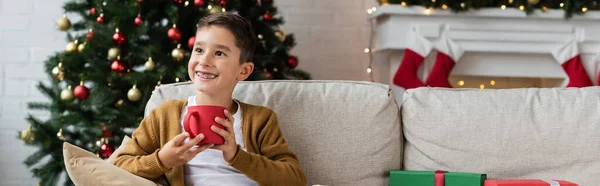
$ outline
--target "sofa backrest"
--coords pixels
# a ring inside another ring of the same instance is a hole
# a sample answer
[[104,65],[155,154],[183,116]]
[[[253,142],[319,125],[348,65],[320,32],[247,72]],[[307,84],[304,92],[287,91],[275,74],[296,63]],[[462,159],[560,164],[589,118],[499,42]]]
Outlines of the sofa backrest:
[[[387,85],[365,82],[341,81],[314,81],[245,81],[238,84],[234,92],[234,98],[247,103],[266,106],[275,111],[278,116],[280,127],[291,149],[298,155],[304,172],[307,177],[308,184],[337,185],[388,185],[389,170],[400,169],[402,157],[402,138],[398,108]],[[180,83],[169,85],[162,85],[154,91],[147,105],[146,114],[163,102],[170,99],[185,99],[195,93],[193,85],[189,83]]]
[[405,139],[404,158],[404,168],[412,170],[439,170],[487,173],[489,179],[509,179],[513,178],[532,179],[560,179],[569,180],[582,185],[598,185],[600,178],[600,87],[574,89],[531,89],[485,90],[473,89],[463,90],[432,88],[419,88],[406,91],[401,108],[402,121]]

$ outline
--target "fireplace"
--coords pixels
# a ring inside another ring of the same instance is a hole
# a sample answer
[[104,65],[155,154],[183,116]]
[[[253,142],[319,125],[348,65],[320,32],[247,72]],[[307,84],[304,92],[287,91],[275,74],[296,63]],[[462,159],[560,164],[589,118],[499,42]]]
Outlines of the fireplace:
[[[545,88],[565,86],[569,79],[559,62],[552,56],[552,52],[564,45],[570,40],[574,40],[578,42],[579,51],[585,70],[595,85],[597,85],[598,73],[597,57],[600,50],[600,18],[600,12],[589,12],[582,16],[576,16],[569,20],[565,20],[563,10],[550,10],[546,12],[536,12],[528,16],[524,12],[517,9],[509,9],[491,8],[476,10],[464,13],[453,13],[449,10],[432,10],[421,7],[406,7],[399,5],[389,5],[380,7],[369,16],[374,20],[373,71],[375,81],[389,84],[404,56],[408,32],[415,27],[418,34],[433,42],[440,38],[444,28],[448,28],[448,36],[455,42],[463,48],[465,52],[452,70],[448,79],[453,88],[514,88],[537,87]],[[424,80],[433,66],[435,58],[435,50],[426,57],[418,72],[419,77]],[[403,90],[397,90],[396,95],[402,95]]]

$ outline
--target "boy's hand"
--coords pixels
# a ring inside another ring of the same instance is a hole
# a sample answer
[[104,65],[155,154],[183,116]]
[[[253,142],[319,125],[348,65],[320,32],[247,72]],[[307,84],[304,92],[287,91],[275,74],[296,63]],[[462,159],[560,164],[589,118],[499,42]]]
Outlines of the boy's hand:
[[235,136],[233,127],[234,119],[230,112],[227,110],[225,110],[224,113],[227,118],[227,119],[217,117],[216,116],[215,121],[223,126],[224,126],[225,130],[222,129],[218,127],[214,126],[211,127],[211,130],[222,136],[224,139],[224,143],[221,145],[216,145],[211,148],[217,149],[223,151],[223,157],[226,162],[230,162],[233,158],[237,151],[237,145],[235,140]]
[[176,166],[182,165],[193,159],[196,155],[204,150],[213,146],[213,144],[207,144],[197,147],[194,146],[199,143],[204,137],[204,135],[200,134],[186,143],[183,141],[190,136],[187,132],[183,132],[175,137],[167,143],[165,145],[158,153],[159,159],[163,166],[169,169]]

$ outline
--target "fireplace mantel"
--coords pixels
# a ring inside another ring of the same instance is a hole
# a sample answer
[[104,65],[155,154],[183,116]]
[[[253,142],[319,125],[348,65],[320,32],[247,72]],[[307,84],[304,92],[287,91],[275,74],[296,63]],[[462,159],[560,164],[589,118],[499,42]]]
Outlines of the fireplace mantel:
[[564,18],[564,10],[550,10],[546,12],[535,12],[529,16],[522,11],[512,8],[507,8],[503,10],[499,8],[486,8],[463,13],[452,13],[451,10],[426,9],[420,6],[406,7],[399,5],[389,5],[379,7],[369,17],[376,20],[376,36],[374,51],[379,53],[394,50],[403,50],[405,47],[404,43],[406,34],[413,25],[423,37],[434,40],[440,36],[442,26],[446,23],[450,28],[450,37],[462,46],[468,52],[498,52],[521,53],[549,53],[577,34],[581,42],[580,51],[584,54],[597,54],[600,50],[600,12],[589,12],[580,17],[576,15],[568,20]]

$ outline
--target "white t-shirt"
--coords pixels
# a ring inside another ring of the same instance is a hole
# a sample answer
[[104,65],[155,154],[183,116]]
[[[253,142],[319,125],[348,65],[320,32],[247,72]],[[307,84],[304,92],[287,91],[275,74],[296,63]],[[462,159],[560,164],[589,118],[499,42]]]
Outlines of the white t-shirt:
[[[207,149],[197,155],[191,161],[187,162],[184,166],[185,185],[200,185],[204,186],[219,185],[259,185],[257,183],[227,164],[222,155],[222,151],[213,149]],[[246,149],[242,133],[242,123],[241,121],[242,111],[238,102],[236,101],[238,108],[234,115],[234,122],[233,126],[235,135],[236,143],[241,146],[242,150],[246,151]],[[180,123],[183,129],[183,119],[187,111],[187,106],[196,106],[195,96],[188,97],[188,103],[184,108],[181,116]],[[186,138],[186,143],[190,140]]]

